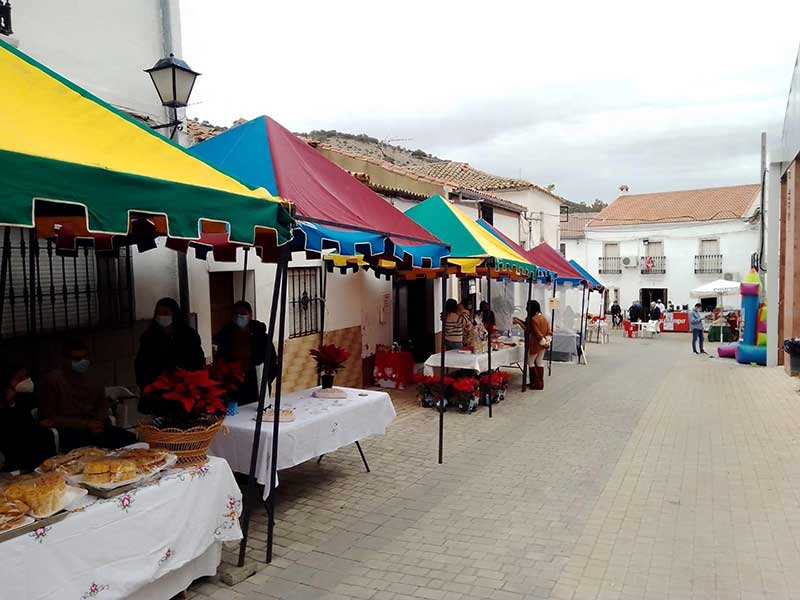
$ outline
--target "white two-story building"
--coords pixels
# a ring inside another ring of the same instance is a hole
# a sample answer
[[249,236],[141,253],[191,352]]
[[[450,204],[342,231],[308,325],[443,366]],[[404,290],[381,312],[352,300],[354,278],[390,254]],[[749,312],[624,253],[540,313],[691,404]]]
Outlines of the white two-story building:
[[[761,188],[758,184],[657,193],[622,195],[597,215],[586,228],[582,245],[586,267],[607,286],[606,305],[617,299],[625,309],[635,300],[647,305],[652,301],[661,300],[666,304],[671,300],[676,306],[694,303],[689,291],[715,279],[740,280],[750,270],[751,256],[760,248]],[[739,297],[731,296],[724,299],[725,307],[739,307]],[[710,299],[706,302],[712,306],[717,300]]]

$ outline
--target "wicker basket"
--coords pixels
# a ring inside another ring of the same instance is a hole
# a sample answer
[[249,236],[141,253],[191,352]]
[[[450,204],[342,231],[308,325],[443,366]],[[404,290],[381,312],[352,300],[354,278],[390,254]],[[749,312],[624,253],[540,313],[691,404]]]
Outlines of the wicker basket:
[[159,428],[150,423],[139,425],[139,436],[141,441],[148,443],[151,448],[163,449],[178,456],[177,466],[195,466],[205,464],[208,459],[207,455],[208,449],[214,437],[223,426],[224,420],[220,419],[210,425],[194,427],[186,430],[175,428]]

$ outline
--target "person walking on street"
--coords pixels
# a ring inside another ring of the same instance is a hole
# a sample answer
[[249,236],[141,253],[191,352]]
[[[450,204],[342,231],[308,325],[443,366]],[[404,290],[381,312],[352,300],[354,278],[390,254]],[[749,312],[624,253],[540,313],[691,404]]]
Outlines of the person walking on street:
[[[689,319],[690,329],[692,332],[692,346],[694,354],[707,354],[704,349],[704,335],[702,321],[702,317],[700,313],[701,307],[701,303],[696,303],[693,310],[690,312]],[[696,345],[698,338],[699,342],[700,352],[698,353]]]

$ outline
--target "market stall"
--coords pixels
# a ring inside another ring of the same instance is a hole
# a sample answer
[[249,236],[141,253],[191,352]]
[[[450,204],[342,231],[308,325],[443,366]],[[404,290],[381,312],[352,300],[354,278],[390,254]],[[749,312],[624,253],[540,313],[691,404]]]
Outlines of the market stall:
[[12,599],[35,598],[39,599],[88,598],[151,600],[155,598],[170,598],[184,590],[198,577],[216,575],[221,556],[222,542],[240,540],[241,493],[228,465],[222,459],[212,458],[206,465],[165,471],[145,484],[108,499],[86,496],[76,502],[67,518],[25,532],[6,540],[0,532],[0,597]]
[[[445,352],[445,370],[468,370],[473,371],[477,374],[489,371],[489,352],[475,353],[463,350],[450,350]],[[521,340],[509,341],[512,345],[502,346],[492,352],[493,362],[496,366],[510,366],[520,368],[524,361],[524,345]],[[434,370],[440,368],[440,356],[436,354],[428,358],[424,364],[424,374],[433,376]]]
[[[406,211],[407,215],[438,238],[445,240],[450,244],[450,256],[447,260],[453,273],[458,276],[473,275],[487,278],[487,300],[490,313],[492,300],[491,282],[498,279],[527,280],[549,275],[540,271],[539,267],[527,260],[501,240],[491,234],[461,211],[458,207],[439,196],[433,196]],[[441,350],[438,356],[443,388],[447,359],[444,337],[446,315],[443,310]],[[492,357],[494,350],[490,330],[482,342],[486,341],[486,371],[493,371]],[[488,386],[488,414],[492,416],[493,383],[490,379]],[[442,281],[442,309],[447,299],[447,285]],[[426,362],[435,361],[436,355],[432,355]],[[443,403],[439,402],[441,419]],[[451,273],[449,268],[447,273],[442,273],[443,278]]]
[[[345,391],[345,398],[315,398],[312,389],[288,394],[282,397],[282,409],[290,419],[281,422],[276,467],[278,471],[289,468],[352,444],[356,445],[368,470],[366,459],[359,442],[369,436],[382,435],[396,415],[391,399],[386,392],[345,388],[336,388]],[[247,472],[250,464],[250,454],[255,425],[257,405],[249,405],[241,408],[239,414],[226,418],[227,433],[214,439],[211,450],[214,455],[225,458],[235,472]],[[270,453],[260,453],[256,467],[256,480],[264,486],[264,499],[269,494]],[[261,431],[261,447],[271,448],[272,430],[268,427]]]
[[[254,190],[199,160],[156,133],[8,45],[0,41],[0,118],[5,133],[0,140],[0,221],[5,229],[0,284],[0,321],[7,286],[14,286],[14,274],[10,266],[9,228],[19,228],[34,248],[40,241],[61,261],[93,246],[94,253],[113,253],[134,243],[143,252],[156,246],[154,238],[166,236],[168,247],[184,252],[193,247],[197,257],[238,248],[253,249],[264,262],[285,255],[294,228],[290,208],[263,189]],[[201,448],[191,451],[193,466],[169,467],[191,456],[178,449],[121,455],[94,454],[92,461],[69,460],[80,468],[62,473],[60,467],[41,475],[15,477],[3,482],[2,524],[7,536],[0,546],[4,592],[7,584],[24,592],[12,597],[106,597],[165,598],[185,587],[196,576],[214,573],[220,559],[219,542],[241,538],[238,522],[241,500],[229,466],[222,460],[205,461]],[[40,301],[27,304],[27,335],[35,335],[42,325]],[[31,297],[43,275],[33,261],[22,282]],[[209,390],[214,384],[204,370],[198,372]],[[221,422],[211,417],[207,430],[215,433]]]

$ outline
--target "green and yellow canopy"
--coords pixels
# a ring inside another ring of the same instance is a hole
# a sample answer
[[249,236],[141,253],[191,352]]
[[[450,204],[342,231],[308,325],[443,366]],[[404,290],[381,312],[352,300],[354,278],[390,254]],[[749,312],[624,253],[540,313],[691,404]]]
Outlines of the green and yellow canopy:
[[0,40],[0,221],[0,225],[34,227],[39,201],[77,205],[85,209],[86,229],[93,234],[128,234],[132,214],[163,216],[169,237],[199,240],[201,221],[226,223],[230,242],[249,245],[271,237],[273,244],[282,245],[291,239],[292,218],[286,205],[262,189],[253,190],[188,153],[182,148]]
[[[435,236],[451,246],[451,256],[447,259],[449,264],[457,266],[462,274],[490,274],[494,276],[528,277],[537,275],[537,267],[472,220],[457,207],[440,196],[436,195],[407,210],[406,214]],[[487,259],[492,259],[490,268],[486,270]]]

